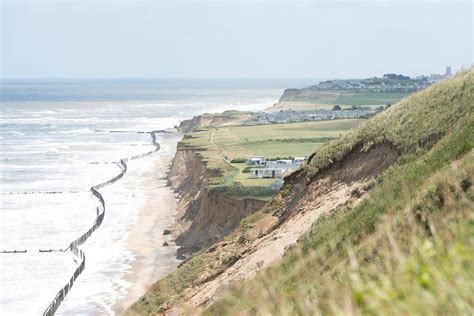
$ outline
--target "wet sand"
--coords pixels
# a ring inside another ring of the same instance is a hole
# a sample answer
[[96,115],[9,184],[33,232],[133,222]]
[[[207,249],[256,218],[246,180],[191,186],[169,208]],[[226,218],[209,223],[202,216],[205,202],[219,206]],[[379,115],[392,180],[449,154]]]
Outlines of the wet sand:
[[[176,144],[181,139],[181,135],[177,133],[164,135],[164,140],[160,140],[161,150],[153,168],[145,174],[142,185],[146,198],[145,204],[142,208],[135,223],[132,227],[127,240],[128,248],[134,255],[136,259],[131,265],[131,269],[124,279],[132,284],[125,296],[117,301],[113,306],[113,311],[118,315],[123,314],[126,309],[145,293],[148,288],[157,280],[175,269],[180,261],[176,259],[176,252],[177,248],[172,241],[171,235],[163,235],[164,230],[173,226],[176,213],[176,196],[172,189],[167,186],[166,175],[176,150]],[[170,246],[162,246],[166,241]]]

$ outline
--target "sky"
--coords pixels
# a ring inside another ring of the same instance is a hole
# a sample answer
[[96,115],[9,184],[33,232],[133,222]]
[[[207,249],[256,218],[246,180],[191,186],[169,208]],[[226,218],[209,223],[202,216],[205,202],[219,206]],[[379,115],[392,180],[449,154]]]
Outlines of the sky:
[[1,0],[1,63],[0,74],[2,78],[337,78],[379,76],[385,73],[401,73],[413,76],[422,74],[443,73],[446,65],[451,65],[455,70],[473,65],[473,5],[471,0],[459,1],[408,1],[396,0],[370,1],[282,0],[278,1],[260,0],[209,1],[191,0],[184,1],[152,0],[131,1],[123,0]]

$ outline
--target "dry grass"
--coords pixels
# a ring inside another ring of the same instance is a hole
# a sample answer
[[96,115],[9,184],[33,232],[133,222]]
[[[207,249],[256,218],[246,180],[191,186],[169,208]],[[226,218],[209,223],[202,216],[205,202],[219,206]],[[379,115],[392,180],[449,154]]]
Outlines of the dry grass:
[[474,310],[474,193],[472,187],[474,168],[474,103],[474,69],[462,73],[450,80],[436,85],[403,101],[385,113],[381,114],[346,136],[321,148],[315,155],[306,171],[310,176],[334,161],[340,159],[358,143],[370,148],[374,144],[388,141],[395,145],[402,155],[399,161],[380,177],[363,202],[353,209],[342,206],[314,223],[313,227],[279,263],[256,278],[240,285],[227,296],[209,308],[206,314],[303,314],[350,314],[354,315],[377,314],[430,314],[471,315]]
[[[338,120],[282,124],[275,124],[252,126],[213,126],[196,129],[187,138],[182,141],[182,145],[197,150],[207,164],[207,168],[217,170],[218,175],[210,180],[210,189],[236,197],[249,197],[267,200],[271,198],[275,192],[270,189],[271,183],[275,180],[248,179],[248,174],[243,174],[240,164],[229,163],[234,159],[244,159],[251,155],[262,155],[268,158],[295,156],[305,156],[310,154],[323,143],[347,133],[350,129],[359,125],[364,119],[342,119]],[[240,182],[243,188],[234,188],[234,181]]]
[[[435,85],[404,100],[347,135],[320,148],[304,171],[307,179],[323,168],[342,158],[355,146],[362,144],[366,149],[381,142],[391,142],[401,154],[399,161],[380,176],[364,201],[354,208],[342,206],[315,222],[312,227],[284,257],[280,262],[255,278],[237,286],[226,296],[204,312],[217,315],[238,314],[289,315],[322,314],[398,314],[409,315],[413,314],[472,315],[474,310],[474,194],[473,190],[474,156],[472,149],[474,145],[474,68],[446,81]],[[201,276],[216,273],[213,269],[221,259],[211,252],[203,252],[185,263],[172,274],[156,283],[152,289],[133,306],[133,311],[145,314],[158,311],[175,300]],[[264,209],[278,210],[283,207],[295,184],[289,181]],[[235,231],[229,238],[240,235]]]
[[[329,314],[344,315],[380,315],[436,314],[443,315],[471,315],[474,310],[474,276],[474,192],[472,186],[462,188],[463,181],[471,182],[474,171],[474,152],[472,151],[455,165],[450,165],[430,178],[423,190],[400,210],[393,210],[383,215],[373,232],[360,235],[353,239],[340,243],[327,232],[335,228],[347,211],[342,207],[326,218],[321,219],[314,227],[284,259],[282,263],[266,271],[255,279],[236,288],[231,294],[208,309],[205,313],[215,315],[249,314],[274,315],[325,315]],[[324,240],[315,246],[315,240],[324,236]]]

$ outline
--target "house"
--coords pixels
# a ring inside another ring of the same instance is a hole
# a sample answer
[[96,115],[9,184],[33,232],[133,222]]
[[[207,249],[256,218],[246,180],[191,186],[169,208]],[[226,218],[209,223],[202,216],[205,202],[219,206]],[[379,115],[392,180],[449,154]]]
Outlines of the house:
[[249,177],[252,178],[282,178],[286,172],[287,170],[288,169],[272,168],[254,168],[250,170],[250,174]]
[[271,161],[267,162],[267,166],[268,168],[283,169],[293,169],[297,166],[294,165],[292,160],[278,160],[274,161]]
[[308,157],[294,157],[293,160],[293,164],[297,165],[301,165],[300,164],[305,162],[307,158]]
[[247,159],[247,164],[250,165],[255,165],[262,166],[266,164],[266,160],[265,157],[257,156],[252,156]]

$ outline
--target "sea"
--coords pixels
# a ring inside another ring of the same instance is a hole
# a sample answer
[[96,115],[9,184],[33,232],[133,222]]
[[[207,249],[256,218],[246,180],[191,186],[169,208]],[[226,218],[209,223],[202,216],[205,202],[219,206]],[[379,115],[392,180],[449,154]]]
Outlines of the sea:
[[105,202],[105,215],[102,223],[80,247],[85,254],[85,267],[56,311],[56,315],[112,315],[114,303],[126,294],[131,285],[125,278],[137,256],[126,247],[127,236],[145,201],[140,182],[145,174],[168,148],[157,149],[153,142],[153,134],[157,143],[164,140],[165,133],[151,131],[172,130],[180,121],[205,112],[213,113],[226,110],[261,111],[276,102],[286,87],[298,88],[317,83],[314,79],[283,79],[279,80],[251,79],[12,79],[2,79],[0,89],[0,276],[0,315],[39,315],[44,312],[77,269],[80,262],[68,249],[71,242],[88,231],[97,219],[99,201],[89,188],[116,176],[121,172],[120,159],[127,160],[127,169],[123,177],[99,190]]

